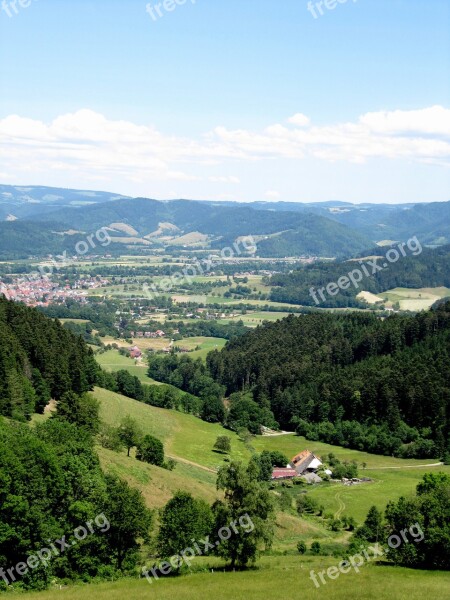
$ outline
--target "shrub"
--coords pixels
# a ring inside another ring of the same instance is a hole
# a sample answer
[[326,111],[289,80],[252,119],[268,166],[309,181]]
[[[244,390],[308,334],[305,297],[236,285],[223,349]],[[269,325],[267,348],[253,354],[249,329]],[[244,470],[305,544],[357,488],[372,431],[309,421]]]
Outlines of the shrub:
[[311,544],[311,553],[314,555],[318,555],[321,553],[322,547],[321,549],[321,544],[318,542],[316,541]]
[[305,543],[306,542],[301,541],[299,543],[298,541],[297,548],[298,552],[302,555],[306,553],[307,547]]

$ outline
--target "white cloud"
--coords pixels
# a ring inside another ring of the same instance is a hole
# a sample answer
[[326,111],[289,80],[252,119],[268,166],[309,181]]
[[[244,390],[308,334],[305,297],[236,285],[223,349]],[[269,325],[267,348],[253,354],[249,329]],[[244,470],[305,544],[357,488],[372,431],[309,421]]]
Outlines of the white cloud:
[[233,168],[251,161],[313,158],[332,162],[343,161],[359,164],[374,158],[399,159],[448,167],[450,163],[450,110],[438,105],[427,108],[407,111],[400,110],[372,112],[362,115],[352,122],[313,126],[305,115],[299,113],[288,119],[290,126],[274,123],[259,131],[246,129],[232,130],[219,126],[212,131],[194,138],[183,138],[164,134],[151,125],[139,125],[125,120],[113,121],[96,112],[86,109],[59,116],[49,124],[12,114],[0,121],[0,157],[4,170],[24,179],[53,172],[72,172],[81,181],[107,181],[112,178],[133,182],[204,181],[226,184],[237,184],[241,181],[235,176],[208,174],[208,169],[226,168],[233,160]]
[[289,118],[288,121],[290,123],[300,127],[305,127],[310,125],[310,119],[305,115],[301,113],[296,113],[296,114]]
[[405,134],[450,136],[450,110],[444,108],[440,106],[434,106],[423,110],[400,111],[399,110],[390,112],[386,111],[368,113],[360,118],[360,122],[374,132],[384,134]]
[[211,176],[208,178],[210,182],[217,183],[225,183],[238,184],[240,183],[240,179],[238,177],[234,176]]

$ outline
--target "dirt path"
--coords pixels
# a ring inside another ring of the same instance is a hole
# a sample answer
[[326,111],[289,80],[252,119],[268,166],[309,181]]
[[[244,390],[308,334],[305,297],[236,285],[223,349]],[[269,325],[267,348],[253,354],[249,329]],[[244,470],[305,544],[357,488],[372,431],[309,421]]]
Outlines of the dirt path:
[[291,432],[283,431],[282,432],[266,433],[262,434],[262,437],[276,437],[288,435],[296,435],[295,432]]
[[335,496],[335,498],[337,501],[339,505],[339,507],[334,516],[335,519],[340,519],[341,516],[346,507],[345,503],[344,502],[341,498],[339,492],[337,492]]
[[416,465],[396,466],[374,467],[367,467],[366,469],[371,471],[374,470],[398,469],[406,469],[410,468],[414,469],[419,468],[426,468],[433,467],[442,466],[445,464],[442,462],[436,462],[438,463],[434,463],[422,465]]
[[212,473],[217,474],[217,470],[209,468],[205,466],[199,464],[180,457],[172,455],[168,457],[171,458],[176,461],[179,462],[190,465],[205,471]]

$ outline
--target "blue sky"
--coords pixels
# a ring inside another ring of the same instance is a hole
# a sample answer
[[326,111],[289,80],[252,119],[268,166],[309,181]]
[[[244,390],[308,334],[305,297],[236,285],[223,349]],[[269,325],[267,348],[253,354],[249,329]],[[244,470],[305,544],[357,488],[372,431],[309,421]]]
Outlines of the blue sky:
[[159,198],[185,197],[202,199],[315,201],[337,199],[358,202],[400,202],[441,201],[450,200],[450,3],[446,0],[327,0],[329,8],[313,0],[308,11],[308,0],[190,0],[171,11],[156,7],[158,0],[23,0],[13,7],[10,0],[3,0],[0,21],[0,178],[3,183],[53,185],[100,189]]

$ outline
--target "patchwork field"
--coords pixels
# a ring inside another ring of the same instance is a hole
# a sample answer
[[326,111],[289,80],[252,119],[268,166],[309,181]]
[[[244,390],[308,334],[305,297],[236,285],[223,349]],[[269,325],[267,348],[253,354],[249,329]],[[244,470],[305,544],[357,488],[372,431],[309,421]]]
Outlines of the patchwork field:
[[450,289],[445,287],[441,287],[437,288],[424,288],[418,289],[396,288],[380,294],[379,295],[382,299],[393,304],[398,302],[401,310],[418,311],[425,310],[431,307],[438,300],[446,297],[450,297]]

